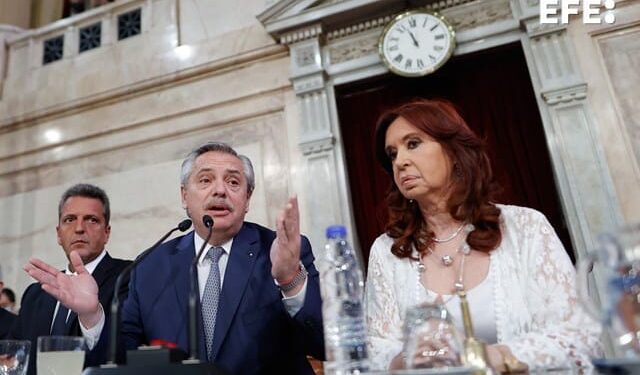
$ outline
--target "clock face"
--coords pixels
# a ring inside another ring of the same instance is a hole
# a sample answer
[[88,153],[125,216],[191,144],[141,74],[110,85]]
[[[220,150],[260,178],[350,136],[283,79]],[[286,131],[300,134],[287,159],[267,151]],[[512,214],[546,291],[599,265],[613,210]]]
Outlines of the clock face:
[[451,56],[455,47],[455,34],[451,26],[438,14],[424,11],[411,11],[398,16],[387,25],[381,36],[379,43],[380,56],[387,67],[394,73],[405,76],[422,76],[433,72],[445,63]]

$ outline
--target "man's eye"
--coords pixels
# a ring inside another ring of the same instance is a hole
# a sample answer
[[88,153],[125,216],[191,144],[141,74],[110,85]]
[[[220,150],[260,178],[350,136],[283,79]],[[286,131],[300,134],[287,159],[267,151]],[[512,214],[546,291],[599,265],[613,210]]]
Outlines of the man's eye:
[[202,177],[204,178],[200,178],[199,181],[201,183],[209,183],[211,180],[208,178]]
[[238,180],[229,180],[229,184],[233,186],[238,186],[240,184]]
[[65,218],[64,218],[63,222],[66,223],[71,223],[73,220],[73,218],[69,217]]

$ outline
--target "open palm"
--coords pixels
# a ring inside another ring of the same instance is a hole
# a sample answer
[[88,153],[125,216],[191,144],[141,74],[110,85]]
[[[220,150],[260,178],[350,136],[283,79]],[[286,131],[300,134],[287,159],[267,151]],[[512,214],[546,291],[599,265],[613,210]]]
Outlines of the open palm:
[[80,257],[76,252],[71,252],[70,256],[70,260],[77,273],[76,275],[68,275],[60,271],[54,267],[36,258],[31,258],[28,263],[24,268],[27,273],[36,280],[41,283],[43,290],[50,294],[62,304],[79,315],[96,311],[98,308],[98,287],[94,278],[88,272],[84,266]]

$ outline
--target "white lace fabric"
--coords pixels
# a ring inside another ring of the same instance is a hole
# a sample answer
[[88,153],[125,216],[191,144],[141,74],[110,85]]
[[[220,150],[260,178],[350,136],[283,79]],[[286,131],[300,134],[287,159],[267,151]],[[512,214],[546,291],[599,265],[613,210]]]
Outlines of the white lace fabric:
[[[584,312],[577,299],[575,287],[575,270],[555,232],[543,214],[535,210],[523,207],[500,205],[501,213],[502,242],[499,247],[491,252],[491,270],[494,283],[494,303],[498,343],[507,345],[518,359],[528,364],[531,369],[547,367],[590,367],[590,357],[601,356],[600,325]],[[426,301],[427,295],[417,276],[417,262],[398,258],[389,251],[394,240],[384,234],[377,238],[371,248],[366,286],[365,308],[371,361],[374,369],[383,370],[388,368],[391,361],[403,348],[403,321],[407,308]],[[472,316],[474,310],[484,307],[471,305]]]

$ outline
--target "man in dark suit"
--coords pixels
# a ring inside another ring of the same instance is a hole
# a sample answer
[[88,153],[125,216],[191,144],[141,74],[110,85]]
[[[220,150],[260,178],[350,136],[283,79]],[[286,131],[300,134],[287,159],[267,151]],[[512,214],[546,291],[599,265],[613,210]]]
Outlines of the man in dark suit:
[[17,317],[16,315],[4,309],[0,309],[0,339],[6,338],[9,332],[9,331]]
[[[58,209],[59,221],[56,229],[58,242],[63,249],[69,261],[68,269],[63,273],[47,264],[46,268],[50,279],[60,281],[62,285],[80,296],[87,293],[95,295],[101,305],[108,307],[113,296],[115,280],[119,273],[130,261],[113,258],[104,250],[110,234],[110,209],[109,200],[105,192],[97,186],[86,184],[78,184],[67,189],[60,200]],[[37,336],[60,335],[84,336],[77,315],[88,308],[80,304],[66,303],[59,294],[60,288],[53,287],[54,283],[32,283],[23,294],[19,317],[13,327],[10,336],[17,339],[29,339],[32,343],[28,374],[35,374]],[[105,334],[99,344],[87,342],[92,349],[88,351],[85,360],[85,366],[93,366],[106,362],[107,339]],[[46,266],[40,260],[32,259],[24,268],[32,276],[35,269],[32,263]],[[85,289],[86,280],[91,280],[89,289]],[[121,296],[126,297],[126,287],[121,290]],[[93,307],[98,306],[98,301]]]
[[[200,298],[200,358],[218,364],[222,369],[239,374],[313,374],[306,357],[307,353],[323,360],[324,349],[318,272],[313,264],[314,258],[308,240],[300,235],[297,197],[292,197],[276,220],[276,232],[244,220],[255,184],[253,168],[249,160],[224,143],[208,143],[194,150],[183,162],[181,190],[183,207],[194,223],[195,231],[165,243],[141,263],[131,276],[130,293],[124,304],[122,330],[125,347],[130,350],[157,338],[172,342],[185,351],[189,350],[187,336],[187,305],[190,264],[207,236],[208,230],[202,219],[205,214],[214,217],[213,234],[202,257],[198,261],[198,279]],[[95,309],[80,316],[81,321],[99,331],[103,328],[99,322],[103,310]]]
[[[0,339],[4,339],[8,334],[17,316],[8,311],[3,308],[0,308]],[[2,273],[0,268],[0,292],[2,292],[4,285],[2,278],[3,278]]]

